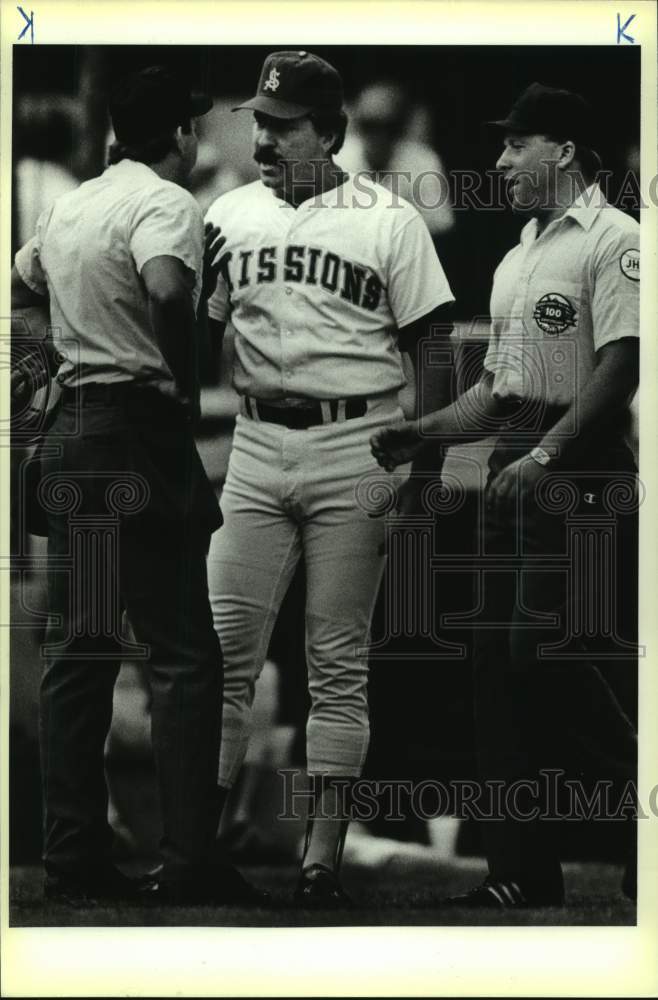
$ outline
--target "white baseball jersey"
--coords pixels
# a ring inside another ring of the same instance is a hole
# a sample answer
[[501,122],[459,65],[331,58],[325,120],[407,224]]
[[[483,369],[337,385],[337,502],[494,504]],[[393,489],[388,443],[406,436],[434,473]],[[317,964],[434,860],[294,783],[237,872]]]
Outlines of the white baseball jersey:
[[236,332],[235,345],[234,384],[238,393],[272,401],[295,397],[330,399],[391,393],[405,385],[396,332],[441,305],[454,300],[425,223],[411,205],[364,177],[355,175],[336,188],[308,200],[295,209],[257,181],[221,196],[210,208],[205,219],[221,227],[231,259],[208,306],[211,319],[231,322]]
[[596,365],[596,351],[608,342],[622,338],[639,336],[639,280],[640,276],[639,223],[607,203],[598,186],[592,185],[576,199],[567,212],[537,235],[537,219],[531,220],[522,230],[520,243],[505,256],[495,273],[491,301],[492,328],[484,367],[494,374],[493,394],[501,398],[514,397],[539,400],[558,405],[569,405]]

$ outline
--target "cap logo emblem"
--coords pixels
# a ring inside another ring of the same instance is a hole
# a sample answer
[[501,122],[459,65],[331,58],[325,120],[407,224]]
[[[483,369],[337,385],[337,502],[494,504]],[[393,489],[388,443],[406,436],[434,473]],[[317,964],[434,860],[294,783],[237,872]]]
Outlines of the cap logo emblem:
[[280,74],[274,66],[271,70],[268,78],[264,84],[263,90],[270,90],[274,92],[280,87]]

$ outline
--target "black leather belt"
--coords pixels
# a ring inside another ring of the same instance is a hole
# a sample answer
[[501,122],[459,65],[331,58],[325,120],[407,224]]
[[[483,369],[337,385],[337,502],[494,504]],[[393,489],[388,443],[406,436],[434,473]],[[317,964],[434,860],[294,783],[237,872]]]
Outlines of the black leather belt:
[[73,387],[64,386],[61,394],[62,402],[68,406],[76,406],[126,404],[153,405],[177,413],[182,411],[179,401],[172,397],[166,395],[152,384],[130,380],[124,380],[107,383],[93,382]]
[[[307,429],[324,423],[323,410],[319,401],[307,407],[275,407],[249,397],[244,396],[245,410],[248,417],[254,419],[254,408],[258,418],[263,421],[277,424],[295,430]],[[345,419],[348,420],[364,416],[368,408],[367,399],[363,397],[350,397],[344,401]],[[337,422],[340,400],[329,400],[329,406],[331,422]]]

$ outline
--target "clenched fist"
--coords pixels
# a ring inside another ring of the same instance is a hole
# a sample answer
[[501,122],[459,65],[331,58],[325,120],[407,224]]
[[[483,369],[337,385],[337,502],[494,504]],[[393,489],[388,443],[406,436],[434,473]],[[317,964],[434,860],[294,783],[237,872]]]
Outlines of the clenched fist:
[[371,451],[378,463],[388,471],[392,471],[399,465],[407,463],[419,455],[429,444],[427,437],[421,435],[419,421],[403,421],[381,429],[370,438]]

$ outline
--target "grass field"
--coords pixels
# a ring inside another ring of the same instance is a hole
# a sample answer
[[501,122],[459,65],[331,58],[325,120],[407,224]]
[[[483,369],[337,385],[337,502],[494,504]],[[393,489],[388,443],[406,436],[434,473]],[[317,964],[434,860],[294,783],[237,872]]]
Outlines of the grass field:
[[291,907],[290,896],[295,883],[296,868],[292,866],[243,868],[244,873],[257,885],[272,890],[272,907],[267,909],[201,906],[191,907],[152,907],[120,906],[73,909],[63,905],[43,904],[41,869],[34,867],[15,867],[10,875],[10,925],[28,927],[57,926],[173,926],[226,927],[371,926],[431,926],[452,925],[508,926],[635,925],[636,907],[622,895],[620,888],[621,869],[616,865],[594,863],[565,865],[567,899],[565,907],[511,912],[456,910],[441,907],[440,900],[447,895],[469,889],[484,877],[485,871],[482,861],[466,860],[423,862],[399,859],[376,869],[344,864],[344,883],[357,903],[356,909],[337,913],[300,911]]

